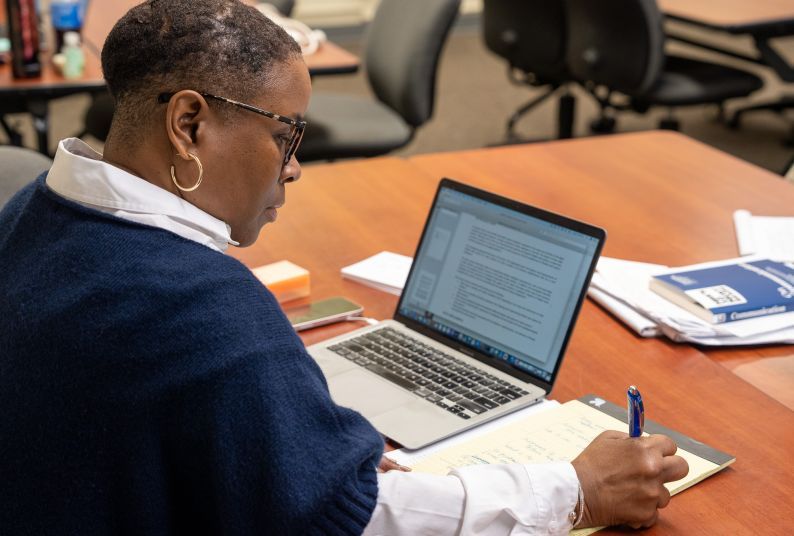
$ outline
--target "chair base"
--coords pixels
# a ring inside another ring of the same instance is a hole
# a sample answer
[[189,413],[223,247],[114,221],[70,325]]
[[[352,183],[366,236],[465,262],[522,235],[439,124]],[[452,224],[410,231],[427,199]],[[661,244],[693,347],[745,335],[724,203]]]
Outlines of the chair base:
[[517,139],[518,137],[515,132],[516,123],[525,115],[537,106],[552,96],[559,86],[552,86],[551,88],[539,96],[532,99],[523,105],[512,114],[508,120],[506,126],[506,136],[507,140]]
[[565,92],[560,97],[558,102],[557,125],[557,139],[569,139],[573,137],[573,130],[575,117],[576,99],[565,86],[553,85],[550,89],[541,95],[530,100],[511,115],[506,125],[506,139],[508,143],[520,141],[520,137],[515,132],[516,123],[526,114],[557,92],[561,87],[565,87]]
[[740,108],[735,110],[731,118],[727,124],[733,128],[738,128],[741,123],[741,119],[743,115],[749,112],[760,111],[772,111],[780,114],[789,109],[794,109],[794,96],[785,96],[777,100],[760,103],[753,105]]
[[[781,97],[777,100],[760,103],[754,105],[738,108],[727,122],[728,126],[734,129],[740,128],[742,118],[746,113],[760,111],[770,111],[781,115],[787,110],[794,109],[794,96],[789,95]],[[794,146],[794,123],[790,128],[787,136],[782,141],[785,146],[790,147]]]
[[661,130],[665,130],[680,131],[680,121],[673,117],[668,117],[660,120],[659,123],[659,127]]
[[596,134],[610,134],[614,132],[616,127],[616,118],[604,115],[603,115],[598,118],[594,120],[590,123],[590,129],[591,133]]

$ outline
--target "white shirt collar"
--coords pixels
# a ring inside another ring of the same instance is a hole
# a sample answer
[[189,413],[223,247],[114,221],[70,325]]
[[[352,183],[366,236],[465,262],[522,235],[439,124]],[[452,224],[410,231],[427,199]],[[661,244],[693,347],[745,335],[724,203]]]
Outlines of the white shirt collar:
[[60,142],[51,168],[46,179],[47,187],[63,197],[91,208],[128,220],[163,229],[222,252],[226,250],[229,244],[238,245],[230,236],[231,228],[225,223],[175,195],[138,177],[102,160],[102,155],[78,138],[69,138]]

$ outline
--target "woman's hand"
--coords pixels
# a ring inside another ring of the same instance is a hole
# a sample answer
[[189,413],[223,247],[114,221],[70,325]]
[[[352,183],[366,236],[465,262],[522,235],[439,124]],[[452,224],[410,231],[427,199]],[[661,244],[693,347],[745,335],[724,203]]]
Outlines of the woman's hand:
[[584,515],[577,527],[607,526],[625,524],[635,528],[651,526],[656,522],[659,508],[664,508],[670,502],[670,494],[663,484],[681,479],[687,475],[689,468],[686,461],[675,454],[677,447],[674,441],[664,435],[653,435],[645,437],[631,438],[626,434],[614,431],[605,431],[595,438],[591,444],[572,462],[582,487],[584,498]]
[[381,460],[377,468],[377,472],[384,473],[393,470],[397,470],[405,472],[410,472],[411,470],[409,467],[403,466],[392,460],[384,455]]

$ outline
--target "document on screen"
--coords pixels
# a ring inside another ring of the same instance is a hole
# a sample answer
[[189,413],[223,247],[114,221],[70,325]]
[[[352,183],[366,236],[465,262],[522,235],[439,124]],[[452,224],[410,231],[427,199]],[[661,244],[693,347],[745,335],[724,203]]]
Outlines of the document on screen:
[[438,237],[438,243],[448,243],[444,273],[449,275],[438,281],[427,279],[428,289],[436,285],[429,308],[467,328],[491,339],[501,341],[506,347],[530,354],[538,359],[553,358],[552,346],[558,338],[558,332],[565,323],[562,318],[575,287],[575,279],[587,260],[583,251],[568,248],[510,228],[502,224],[483,221],[469,214],[462,213],[453,236]]

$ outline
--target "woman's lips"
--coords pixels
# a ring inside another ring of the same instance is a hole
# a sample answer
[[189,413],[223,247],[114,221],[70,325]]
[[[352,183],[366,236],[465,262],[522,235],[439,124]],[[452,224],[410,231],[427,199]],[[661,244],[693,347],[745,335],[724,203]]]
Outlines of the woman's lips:
[[276,221],[278,214],[277,210],[283,206],[284,205],[280,204],[270,207],[269,207],[265,210],[265,214],[268,220],[272,222]]

